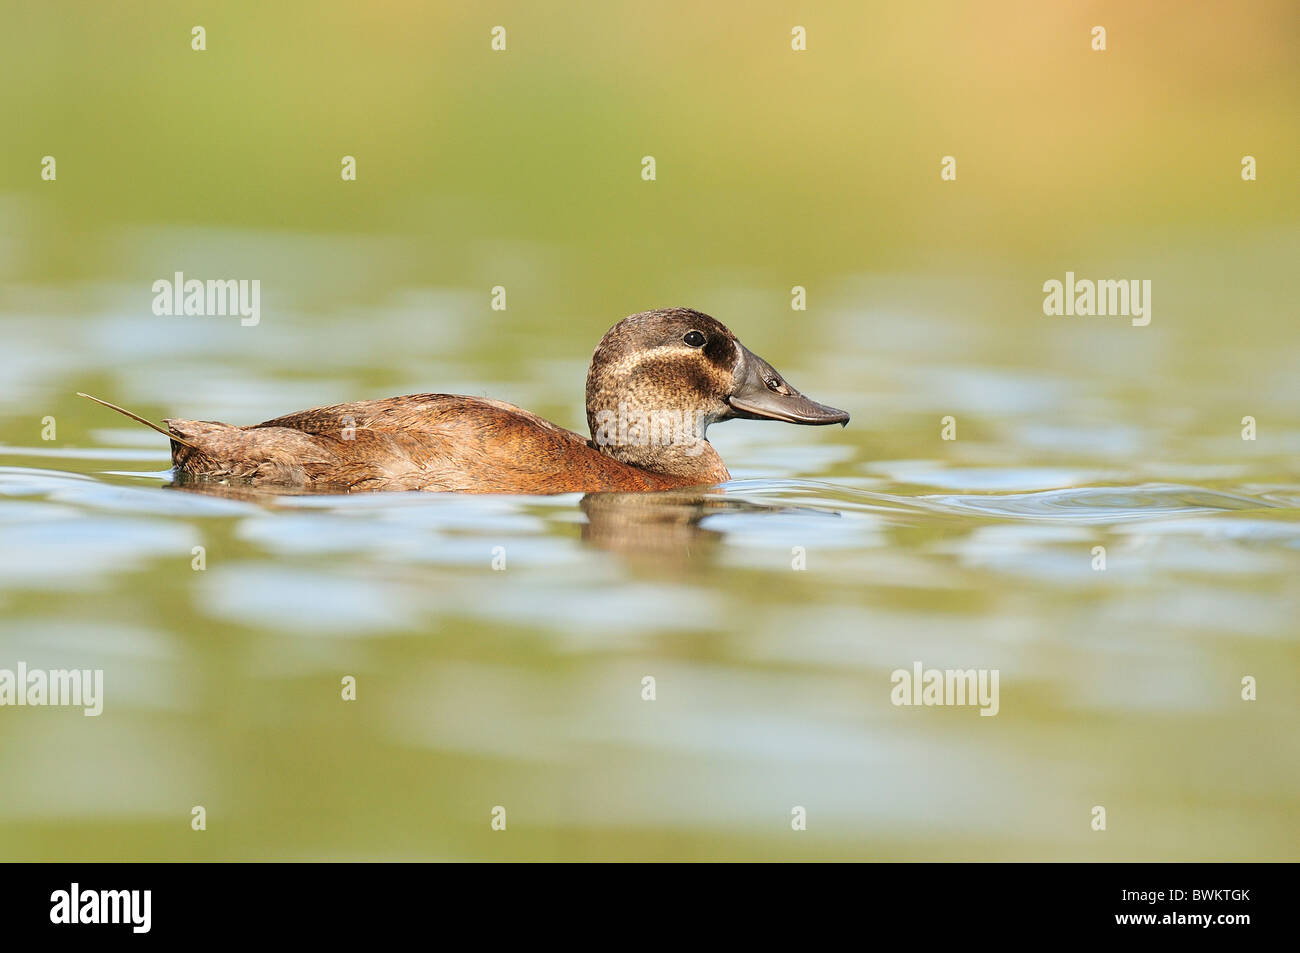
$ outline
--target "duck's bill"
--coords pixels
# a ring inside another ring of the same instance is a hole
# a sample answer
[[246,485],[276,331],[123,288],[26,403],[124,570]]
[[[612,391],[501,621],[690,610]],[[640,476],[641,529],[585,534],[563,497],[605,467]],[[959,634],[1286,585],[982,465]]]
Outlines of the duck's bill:
[[755,399],[748,399],[734,395],[727,400],[738,417],[750,419],[770,419],[804,425],[822,425],[837,424],[846,425],[850,418],[847,412],[813,401],[797,393],[780,399],[768,399],[761,394]]
[[750,419],[769,419],[804,425],[848,424],[849,416],[847,412],[813,401],[788,384],[772,366],[741,346],[742,358],[736,372],[737,386],[726,401],[738,417]]

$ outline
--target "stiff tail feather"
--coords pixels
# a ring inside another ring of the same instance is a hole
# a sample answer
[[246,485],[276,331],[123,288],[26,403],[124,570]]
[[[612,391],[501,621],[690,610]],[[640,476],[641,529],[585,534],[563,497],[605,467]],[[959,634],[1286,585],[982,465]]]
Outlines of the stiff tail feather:
[[163,427],[119,406],[84,393],[77,392],[77,396],[85,398],[121,414],[156,431],[172,440],[193,450],[201,452],[201,448],[190,442],[177,436]]

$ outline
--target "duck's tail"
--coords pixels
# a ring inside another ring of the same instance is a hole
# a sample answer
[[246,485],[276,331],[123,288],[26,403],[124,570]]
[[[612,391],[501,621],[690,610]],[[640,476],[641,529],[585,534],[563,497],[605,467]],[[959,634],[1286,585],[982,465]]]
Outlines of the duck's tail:
[[77,392],[77,396],[85,398],[121,414],[156,431],[165,436],[170,440],[183,445],[193,450],[201,452],[199,447],[192,443],[177,436],[165,428],[117,405],[81,392]]

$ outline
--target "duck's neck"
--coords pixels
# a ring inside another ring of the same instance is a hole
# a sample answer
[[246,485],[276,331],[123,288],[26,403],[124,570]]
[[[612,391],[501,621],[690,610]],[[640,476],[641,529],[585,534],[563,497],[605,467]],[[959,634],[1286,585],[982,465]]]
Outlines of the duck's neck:
[[675,448],[655,447],[638,448],[598,447],[605,454],[624,463],[654,474],[671,478],[675,485],[688,486],[721,483],[730,479],[730,475],[720,456],[707,440],[700,443],[702,449],[692,457],[675,451]]
[[671,416],[639,414],[636,410],[620,405],[620,410],[588,414],[592,435],[591,444],[602,453],[621,462],[658,475],[668,477],[680,486],[719,483],[731,478],[720,456],[704,435],[709,421],[701,416],[683,412]]

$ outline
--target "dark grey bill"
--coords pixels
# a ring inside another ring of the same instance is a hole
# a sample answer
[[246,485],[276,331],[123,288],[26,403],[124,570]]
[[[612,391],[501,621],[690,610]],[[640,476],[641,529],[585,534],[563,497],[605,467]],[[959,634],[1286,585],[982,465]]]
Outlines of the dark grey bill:
[[805,425],[847,424],[850,418],[847,412],[813,401],[788,384],[771,365],[740,345],[741,360],[736,369],[736,388],[726,400],[738,417],[749,419],[770,419]]

